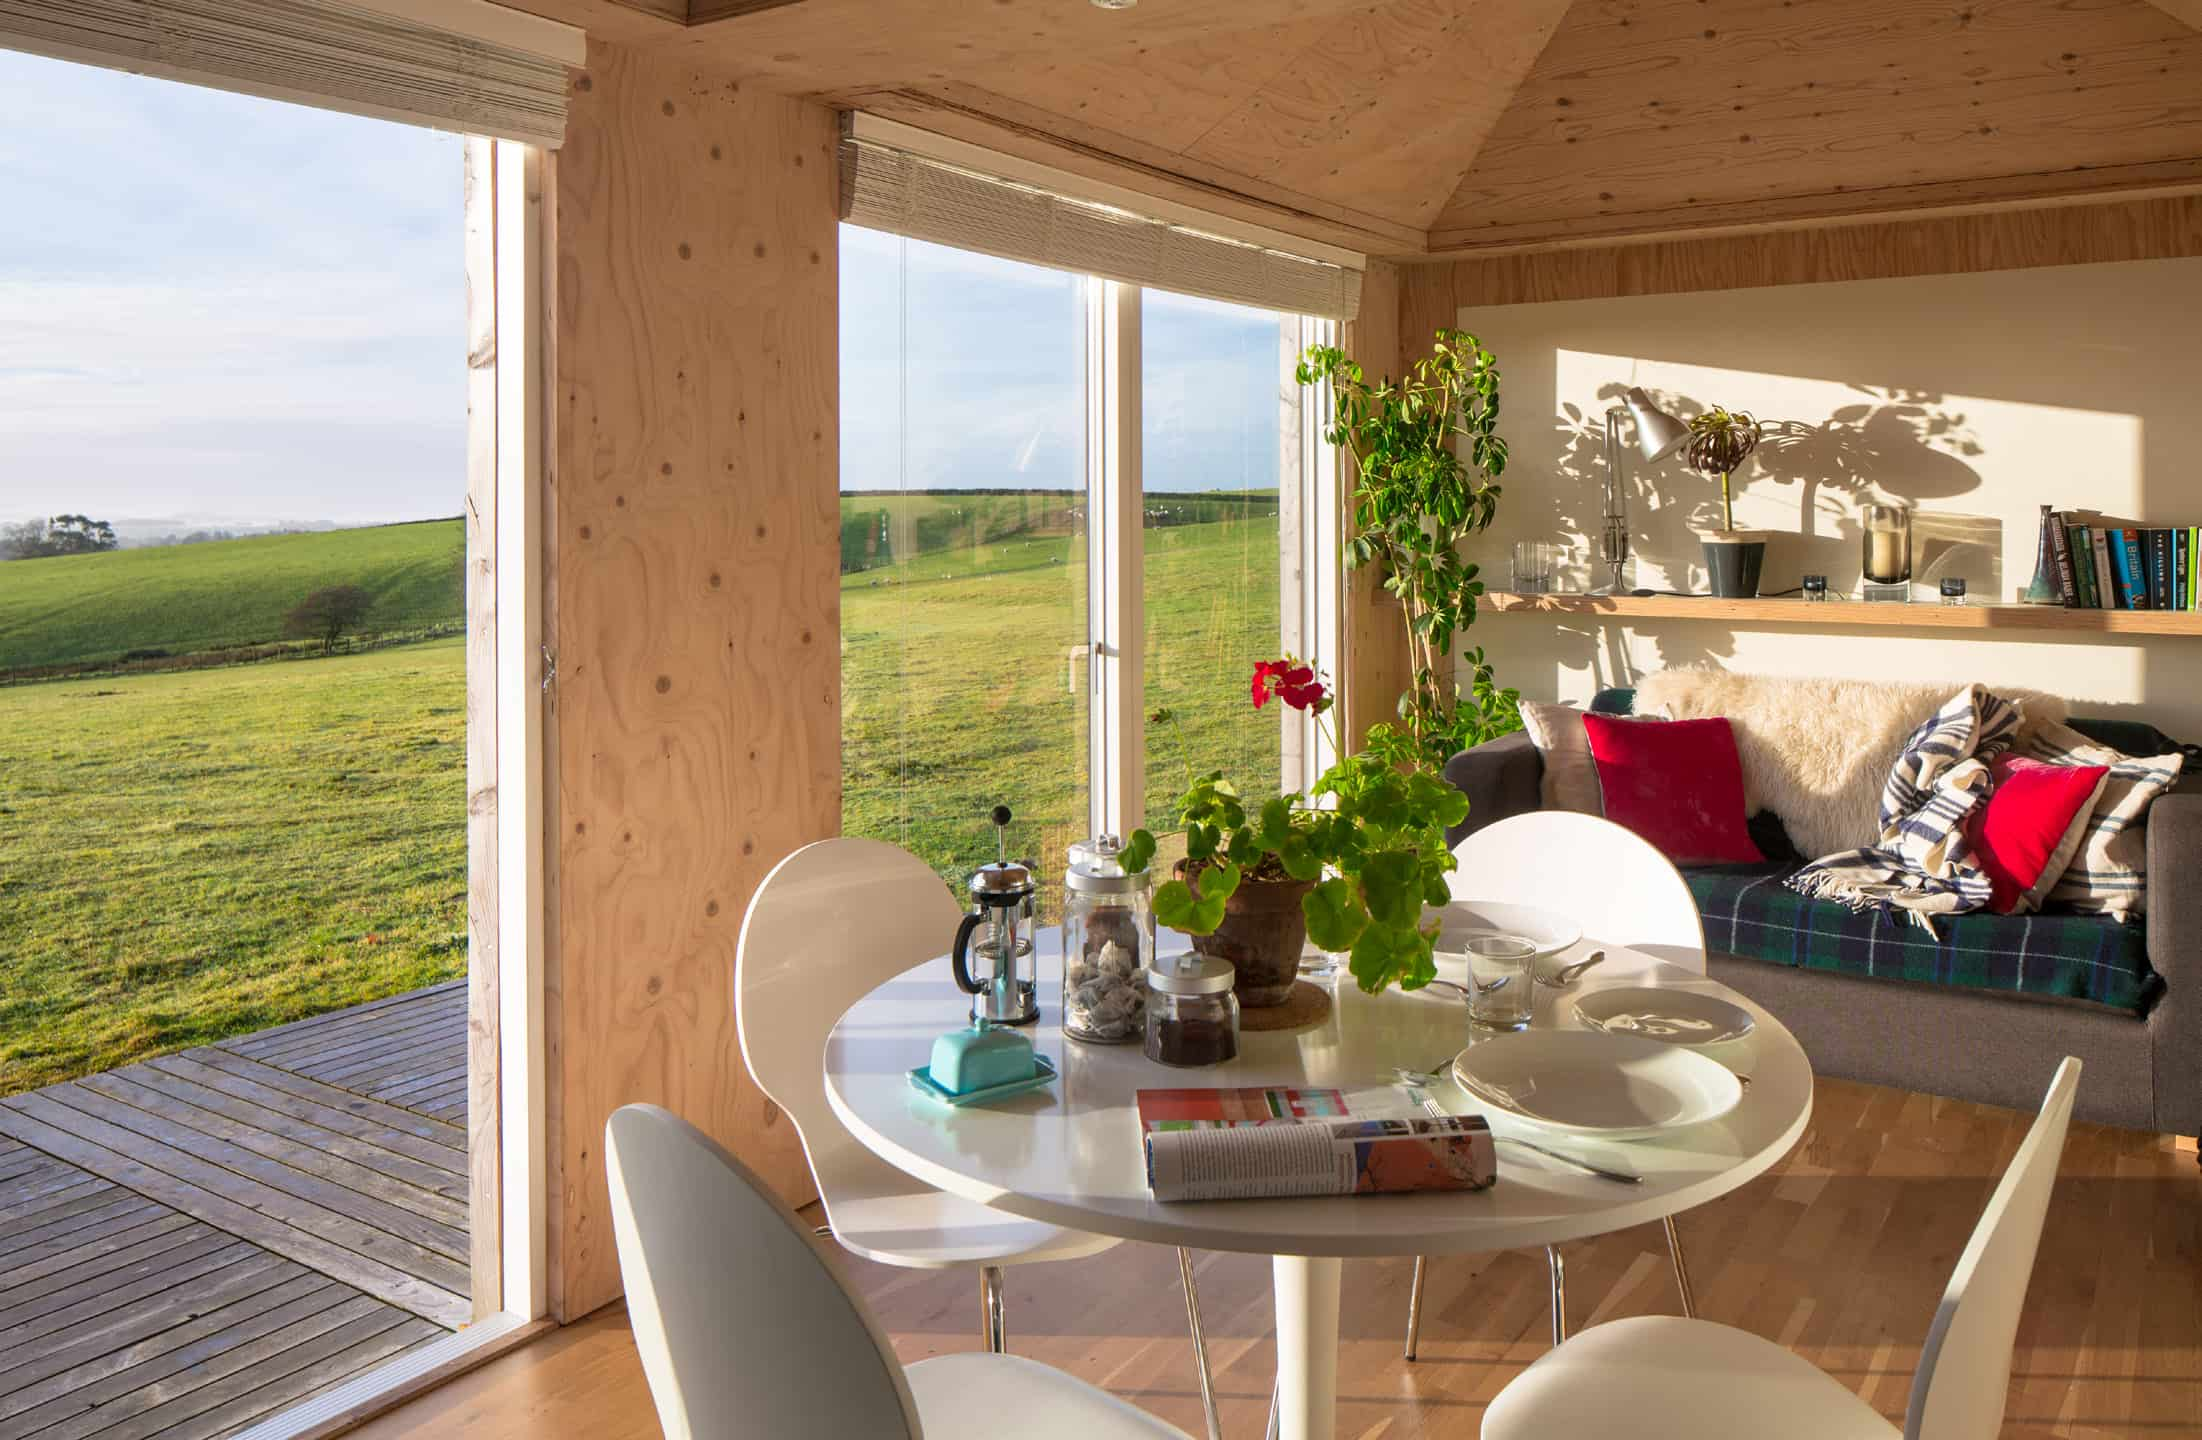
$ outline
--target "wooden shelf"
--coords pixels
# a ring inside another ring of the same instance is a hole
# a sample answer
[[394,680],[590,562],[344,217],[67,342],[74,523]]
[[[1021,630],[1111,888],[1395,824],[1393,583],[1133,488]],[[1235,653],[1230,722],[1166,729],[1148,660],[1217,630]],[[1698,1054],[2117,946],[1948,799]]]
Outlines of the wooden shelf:
[[1794,625],[1827,628],[1866,627],[1971,631],[2202,636],[2202,612],[2070,609],[2059,606],[2001,605],[1944,606],[1933,601],[1906,604],[1844,600],[1808,602],[1798,598],[1721,599],[1707,596],[1612,596],[1565,594],[1527,595],[1492,591],[1481,598],[1480,609],[1501,613],[1536,613],[1624,623],[1631,619],[1686,619],[1741,625]]

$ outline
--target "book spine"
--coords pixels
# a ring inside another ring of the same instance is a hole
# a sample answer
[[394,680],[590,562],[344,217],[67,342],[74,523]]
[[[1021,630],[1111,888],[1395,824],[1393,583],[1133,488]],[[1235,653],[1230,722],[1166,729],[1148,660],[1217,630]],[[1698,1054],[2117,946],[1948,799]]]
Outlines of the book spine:
[[2118,573],[2120,593],[2120,609],[2138,609],[2146,607],[2146,591],[2138,584],[2141,572],[2137,531],[2132,529],[2113,530],[2114,560]]
[[2098,608],[2095,572],[2086,527],[2075,524],[2068,527],[2067,536],[2068,552],[2074,569],[2075,589],[2067,603],[2081,608]]
[[2077,607],[2080,602],[2076,574],[2064,515],[2060,513],[2051,515],[2049,522],[2052,551],[2061,590],[2062,603],[2069,608]]
[[2091,526],[2087,530],[2098,581],[2097,607],[2108,610],[2119,608],[2115,574],[2112,565],[2107,533],[2103,528]]
[[2151,591],[2152,608],[2167,610],[2172,609],[2170,534],[2169,529],[2155,528],[2148,531]]
[[2202,612],[2202,527],[2196,527],[2190,533],[2190,565],[2189,586],[2190,608]]
[[2189,553],[2190,531],[2185,526],[2171,530],[2172,586],[2172,609],[2183,612],[2189,609]]

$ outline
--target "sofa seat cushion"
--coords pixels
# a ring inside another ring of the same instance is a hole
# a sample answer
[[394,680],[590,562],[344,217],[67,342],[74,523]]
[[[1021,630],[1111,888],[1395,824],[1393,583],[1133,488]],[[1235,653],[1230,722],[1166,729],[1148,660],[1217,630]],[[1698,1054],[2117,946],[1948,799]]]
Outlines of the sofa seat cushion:
[[1772,964],[2012,993],[2083,1000],[2141,1015],[2154,1004],[2165,986],[2147,959],[2145,925],[2074,913],[2000,914],[1984,911],[1936,918],[1934,936],[1905,920],[1806,897],[1783,884],[1794,867],[1779,864],[1756,867],[1705,867],[1682,872],[1702,913],[1707,949]]

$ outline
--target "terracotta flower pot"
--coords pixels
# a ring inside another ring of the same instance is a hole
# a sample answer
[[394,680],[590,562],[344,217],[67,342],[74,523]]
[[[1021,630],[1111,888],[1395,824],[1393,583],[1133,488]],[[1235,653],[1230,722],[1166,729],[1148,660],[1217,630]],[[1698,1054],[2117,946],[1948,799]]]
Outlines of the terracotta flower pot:
[[[1195,952],[1229,961],[1235,968],[1234,990],[1243,1008],[1266,1008],[1284,1004],[1293,988],[1306,939],[1306,921],[1300,902],[1314,887],[1314,881],[1249,879],[1227,900],[1224,921],[1212,935],[1191,937]],[[1179,878],[1186,878],[1184,862],[1179,862]]]

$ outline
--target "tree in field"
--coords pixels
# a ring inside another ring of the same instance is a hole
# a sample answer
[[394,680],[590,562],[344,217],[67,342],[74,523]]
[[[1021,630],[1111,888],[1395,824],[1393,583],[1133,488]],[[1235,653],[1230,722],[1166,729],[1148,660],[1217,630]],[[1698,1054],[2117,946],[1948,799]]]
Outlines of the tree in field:
[[314,590],[298,603],[286,616],[285,633],[293,637],[319,639],[325,655],[331,653],[337,641],[347,632],[358,628],[371,608],[372,600],[366,591],[355,585],[336,585]]
[[111,524],[82,515],[63,514],[44,520],[31,520],[0,528],[0,559],[23,559],[98,553],[118,549],[119,542]]

